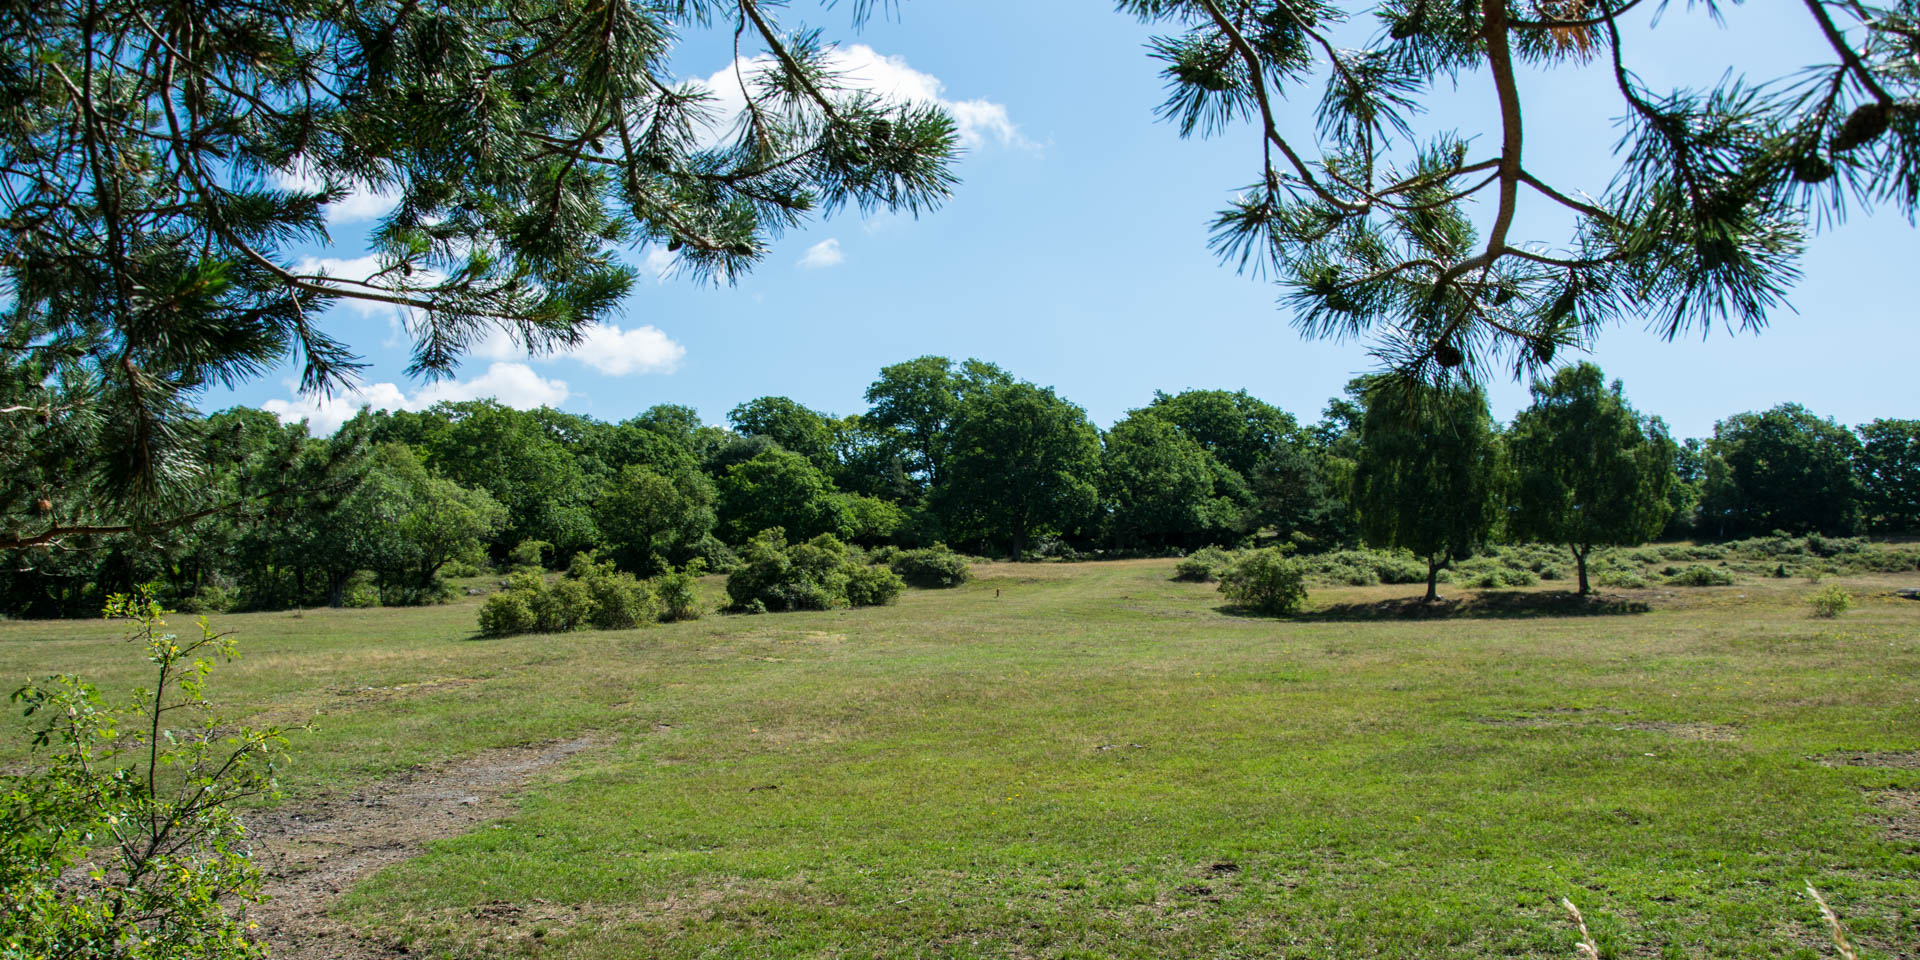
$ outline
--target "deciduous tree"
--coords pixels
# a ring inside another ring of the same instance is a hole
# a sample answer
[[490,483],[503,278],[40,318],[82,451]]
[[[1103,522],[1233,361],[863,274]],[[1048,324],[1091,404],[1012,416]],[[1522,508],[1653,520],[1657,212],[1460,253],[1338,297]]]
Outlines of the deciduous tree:
[[1608,386],[1598,366],[1582,362],[1532,383],[1533,404],[1517,416],[1506,440],[1513,491],[1508,518],[1511,535],[1568,546],[1576,562],[1580,595],[1590,594],[1587,560],[1594,547],[1638,545],[1659,533],[1673,511],[1668,499],[1674,479],[1675,446],[1658,420],[1641,417],[1626,401],[1619,380]]
[[1425,560],[1428,567],[1426,601],[1437,600],[1437,573],[1457,560],[1469,558],[1483,545],[1495,521],[1498,450],[1484,393],[1475,386],[1422,387],[1386,377],[1374,377],[1361,388],[1365,405],[1353,483],[1353,500],[1365,539],[1375,547],[1404,547]]

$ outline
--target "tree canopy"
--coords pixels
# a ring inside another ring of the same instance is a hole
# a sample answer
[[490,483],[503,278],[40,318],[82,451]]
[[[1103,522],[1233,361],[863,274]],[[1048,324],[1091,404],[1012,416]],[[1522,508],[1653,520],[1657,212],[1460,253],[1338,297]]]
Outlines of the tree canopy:
[[[767,0],[595,0],[478,5],[461,3],[251,4],[189,0],[159,8],[130,0],[26,0],[0,11],[0,280],[8,294],[0,311],[0,417],[44,458],[68,457],[58,507],[10,517],[1,544],[46,544],[80,528],[149,528],[189,513],[192,499],[203,470],[193,457],[191,402],[206,386],[247,380],[282,362],[297,362],[305,389],[345,387],[359,362],[323,314],[341,300],[385,304],[408,311],[413,374],[444,375],[475,342],[502,334],[533,352],[573,344],[614,310],[636,277],[620,252],[659,247],[698,277],[728,282],[764,256],[769,240],[816,213],[850,206],[920,212],[941,204],[954,183],[955,123],[939,105],[890,101],[851,86],[832,70],[819,32],[784,33]],[[674,77],[671,54],[684,31],[721,28],[770,52],[735,72],[742,113],[723,117],[719,91]],[[317,266],[307,251],[327,242],[327,210],[357,189],[391,193],[398,201],[371,236],[367,271]]]
[[1483,391],[1468,385],[1415,389],[1380,376],[1364,380],[1359,392],[1365,406],[1351,496],[1365,537],[1372,546],[1406,548],[1428,562],[1427,601],[1437,600],[1437,573],[1457,560],[1470,558],[1483,546],[1494,526],[1498,449]]
[[1675,477],[1674,446],[1661,423],[1641,417],[1627,402],[1618,380],[1608,387],[1598,366],[1582,362],[1532,383],[1533,404],[1517,416],[1506,440],[1514,486],[1508,521],[1510,535],[1567,545],[1576,560],[1579,593],[1590,593],[1587,558],[1594,547],[1639,545],[1661,532],[1673,510],[1668,498]]
[[[1169,87],[1159,113],[1185,136],[1221,134],[1237,123],[1252,122],[1260,142],[1249,184],[1215,220],[1213,243],[1223,260],[1274,275],[1301,331],[1315,337],[1371,336],[1375,350],[1402,374],[1439,379],[1510,364],[1516,374],[1547,366],[1562,348],[1587,344],[1602,324],[1643,315],[1668,336],[1717,325],[1760,328],[1795,279],[1805,234],[1854,207],[1889,205],[1912,219],[1920,191],[1920,9],[1910,0],[1881,3],[1804,0],[1804,28],[1831,57],[1756,83],[1732,70],[1711,91],[1657,90],[1634,73],[1631,16],[1739,18],[1728,3],[1647,3],[1637,0],[1392,0],[1366,3],[1325,0],[1120,0],[1119,9],[1171,30],[1150,45]],[[1564,108],[1536,77],[1544,70],[1599,70],[1618,99],[1577,107],[1623,117],[1611,184],[1549,183],[1524,137],[1531,110]],[[1416,127],[1426,101],[1470,71],[1484,70],[1496,126],[1487,131]],[[1312,134],[1292,136],[1285,112],[1308,97],[1320,86]],[[1571,222],[1561,238],[1523,238],[1514,227],[1525,206],[1536,222]]]

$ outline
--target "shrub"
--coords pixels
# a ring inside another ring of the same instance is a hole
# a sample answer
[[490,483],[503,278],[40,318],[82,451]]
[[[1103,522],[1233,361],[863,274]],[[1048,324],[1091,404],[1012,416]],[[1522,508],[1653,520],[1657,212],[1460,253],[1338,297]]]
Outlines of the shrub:
[[596,551],[586,550],[575,554],[571,559],[565,573],[566,578],[578,580],[592,580],[614,575],[616,568],[612,561],[598,561]]
[[1617,568],[1599,572],[1595,578],[1596,582],[1601,586],[1620,589],[1642,589],[1648,587],[1649,583],[1639,572],[1624,568]]
[[1666,581],[1668,585],[1701,587],[1710,586],[1724,586],[1732,584],[1733,580],[1730,574],[1720,569],[1698,565],[1694,565],[1672,576]]
[[537,621],[528,600],[528,593],[516,592],[497,593],[487,598],[480,610],[478,624],[480,631],[488,636],[507,636],[534,631]]
[[846,596],[852,607],[884,605],[893,602],[907,585],[901,577],[888,567],[871,565],[858,567],[849,573],[846,584]]
[[560,580],[543,591],[529,597],[529,605],[534,613],[537,629],[542,632],[553,633],[572,631],[587,623],[592,613],[593,599],[586,585],[577,580]]
[[233,725],[217,716],[201,685],[216,660],[234,657],[234,642],[199,620],[197,636],[168,634],[162,608],[147,587],[134,594],[109,597],[107,616],[132,621],[127,639],[141,645],[157,683],[123,704],[110,703],[91,685],[65,674],[29,682],[12,696],[33,722],[31,760],[0,778],[0,939],[5,957],[140,958],[144,960],[238,960],[258,957],[241,916],[228,913],[232,904],[259,900],[263,880],[234,808],[249,797],[277,797],[275,773],[287,743],[278,730]]
[[1268,548],[1246,553],[1236,560],[1221,576],[1219,589],[1235,604],[1265,613],[1277,615],[1295,612],[1303,605],[1307,595],[1305,581],[1306,563],[1278,549]]
[[348,581],[342,592],[342,607],[361,609],[381,606],[382,596],[372,574],[367,571],[357,571]]
[[652,586],[625,573],[614,573],[583,581],[593,603],[588,622],[597,629],[629,629],[655,620],[657,616],[656,603]]
[[507,557],[509,568],[517,570],[545,570],[544,556],[552,551],[553,545],[548,542],[530,539],[521,542],[510,550]]
[[239,599],[237,590],[214,582],[209,582],[200,587],[194,594],[184,597],[178,603],[179,612],[198,614],[209,613],[223,613],[230,610],[237,604]]
[[459,559],[447,562],[441,569],[441,575],[450,578],[467,578],[481,575],[483,571],[478,564],[470,560]]
[[884,563],[906,583],[916,587],[933,589],[957,587],[971,579],[971,569],[965,558],[940,543],[929,548],[901,551],[884,547],[869,557],[876,563]]
[[1426,579],[1427,573],[1425,565],[1413,557],[1397,553],[1379,554],[1373,565],[1380,582],[1387,584],[1423,583]]
[[1834,618],[1852,607],[1853,597],[1849,592],[1837,586],[1830,586],[1815,593],[1808,598],[1808,602],[1812,609],[1812,615],[1819,618]]
[[1196,551],[1176,564],[1173,580],[1195,582],[1212,582],[1218,580],[1230,562],[1232,555],[1216,546],[1209,546]]
[[697,558],[682,570],[661,575],[652,581],[654,595],[656,599],[659,619],[663,622],[674,622],[696,620],[702,614],[696,583],[705,566]]
[[1467,586],[1483,589],[1495,589],[1505,587],[1530,586],[1537,582],[1537,577],[1530,571],[1501,568],[1480,572],[1467,581]]

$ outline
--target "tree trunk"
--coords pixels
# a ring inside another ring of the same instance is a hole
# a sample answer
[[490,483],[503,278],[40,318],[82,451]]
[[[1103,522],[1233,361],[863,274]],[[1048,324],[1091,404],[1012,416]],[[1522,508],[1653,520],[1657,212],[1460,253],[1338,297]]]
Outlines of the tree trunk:
[[1590,548],[1583,550],[1575,548],[1573,554],[1576,560],[1578,575],[1578,588],[1580,596],[1585,597],[1591,593],[1588,576],[1587,557]]
[[1437,575],[1442,565],[1430,556],[1427,560],[1429,569],[1426,594],[1423,602],[1432,603],[1438,601],[1437,586]]

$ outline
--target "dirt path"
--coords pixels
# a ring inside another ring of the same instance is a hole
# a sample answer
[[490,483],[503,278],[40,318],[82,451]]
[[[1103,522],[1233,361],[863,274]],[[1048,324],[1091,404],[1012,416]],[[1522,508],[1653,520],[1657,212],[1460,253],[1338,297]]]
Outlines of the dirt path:
[[592,737],[489,751],[439,767],[415,769],[347,793],[267,811],[249,818],[249,831],[259,844],[258,861],[267,872],[266,890],[272,899],[248,911],[275,957],[296,960],[369,960],[404,955],[390,943],[364,939],[327,916],[331,903],[360,880],[381,868],[419,855],[429,841],[466,833],[478,824],[504,815],[510,808],[504,797],[540,772],[595,744]]

